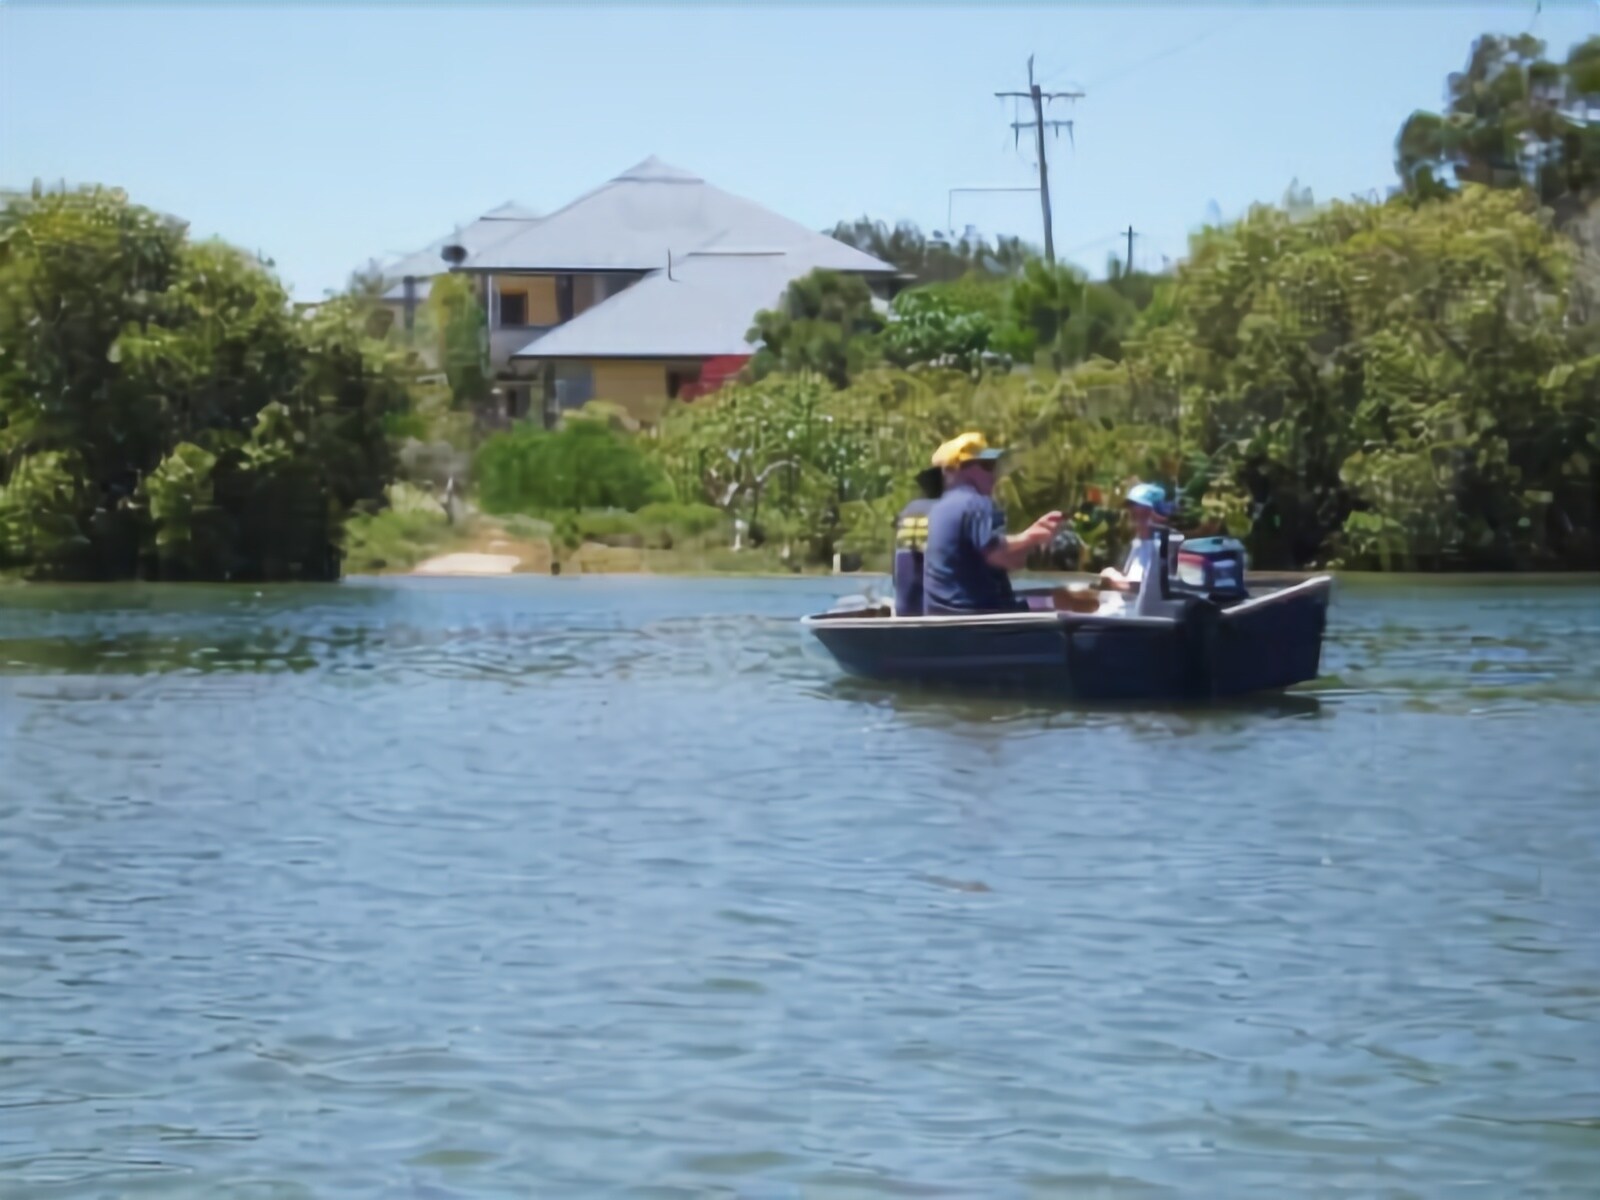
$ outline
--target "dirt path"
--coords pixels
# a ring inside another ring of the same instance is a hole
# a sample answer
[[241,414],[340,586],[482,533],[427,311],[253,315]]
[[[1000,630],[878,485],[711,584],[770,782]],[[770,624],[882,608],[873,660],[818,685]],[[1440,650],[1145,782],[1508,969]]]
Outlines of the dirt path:
[[515,573],[522,565],[524,559],[514,554],[490,554],[467,552],[443,554],[426,560],[413,568],[410,574],[422,576],[464,576],[503,575]]
[[476,576],[527,573],[550,574],[553,552],[549,541],[521,539],[512,535],[497,521],[480,515],[475,517],[472,534],[459,549],[430,557],[411,569],[410,574],[429,576]]

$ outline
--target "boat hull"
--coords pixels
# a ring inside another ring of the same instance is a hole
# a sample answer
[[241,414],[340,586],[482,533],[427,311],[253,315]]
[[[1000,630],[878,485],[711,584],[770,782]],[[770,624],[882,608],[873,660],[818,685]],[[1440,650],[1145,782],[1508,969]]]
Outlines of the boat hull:
[[1181,618],[1042,612],[966,617],[873,617],[856,614],[822,614],[802,623],[846,674],[870,680],[1051,693],[1089,700],[1198,700],[1227,698],[1280,690],[1316,679],[1319,668],[1331,582],[1323,577],[1225,609],[1194,605]]

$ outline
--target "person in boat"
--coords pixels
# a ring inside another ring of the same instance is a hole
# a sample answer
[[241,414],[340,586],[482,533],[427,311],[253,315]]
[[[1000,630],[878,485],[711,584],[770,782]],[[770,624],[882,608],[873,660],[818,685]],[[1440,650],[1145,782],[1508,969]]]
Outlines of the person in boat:
[[947,442],[934,453],[933,465],[941,471],[943,491],[929,512],[924,560],[924,611],[929,615],[963,615],[1024,610],[1027,606],[1014,595],[1008,572],[1023,567],[1030,552],[1049,545],[1063,517],[1059,512],[1047,513],[1018,535],[1007,535],[1005,515],[992,498],[1002,450],[990,448],[981,433],[967,432]]
[[1103,588],[1121,592],[1136,592],[1139,582],[1155,573],[1157,544],[1154,534],[1157,525],[1163,521],[1167,506],[1164,488],[1154,483],[1139,483],[1129,490],[1126,502],[1135,537],[1122,568],[1108,567],[1101,572],[1100,579]]
[[916,477],[921,496],[908,503],[897,516],[895,524],[895,547],[893,565],[893,578],[895,594],[895,611],[898,615],[911,616],[922,615],[924,607],[924,565],[929,516],[943,492],[943,470],[935,466],[924,470]]

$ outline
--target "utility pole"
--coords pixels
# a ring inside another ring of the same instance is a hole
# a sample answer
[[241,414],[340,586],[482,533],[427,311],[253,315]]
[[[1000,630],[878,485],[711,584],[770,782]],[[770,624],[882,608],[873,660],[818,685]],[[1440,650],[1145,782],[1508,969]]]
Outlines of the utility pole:
[[1133,242],[1136,235],[1134,228],[1130,225],[1126,231],[1127,247],[1127,253],[1125,271],[1126,276],[1133,274]]
[[1043,92],[1034,77],[1034,57],[1030,55],[1028,61],[1029,88],[1027,92],[995,92],[997,98],[1029,99],[1032,104],[1035,119],[1031,122],[1012,121],[1014,139],[1019,139],[1022,129],[1032,128],[1035,132],[1044,234],[1046,262],[1055,263],[1051,209],[1044,135],[1047,126],[1055,133],[1063,126],[1068,129],[1070,138],[1073,123],[1069,121],[1045,121],[1044,116],[1044,104],[1059,99],[1076,99],[1084,97],[1082,92]]

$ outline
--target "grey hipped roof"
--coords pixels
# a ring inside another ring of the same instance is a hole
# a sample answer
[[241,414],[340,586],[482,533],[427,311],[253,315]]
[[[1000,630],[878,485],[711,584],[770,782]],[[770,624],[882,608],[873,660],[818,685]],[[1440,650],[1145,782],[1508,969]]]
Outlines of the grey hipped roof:
[[745,199],[726,193],[696,176],[652,157],[539,221],[520,227],[513,236],[497,240],[468,257],[464,269],[480,271],[649,271],[664,267],[669,253],[681,257],[706,249],[800,252],[813,261],[813,266],[854,273],[891,274],[892,266]]
[[[441,256],[446,245],[462,245],[470,256],[511,236],[540,219],[534,212],[514,202],[509,202],[484,214],[469,224],[382,268],[386,279],[401,281],[409,275],[418,279],[418,297],[425,298],[428,289],[423,280],[447,271],[450,267]],[[403,299],[403,284],[398,282],[385,295],[386,299]]]
[[532,340],[512,357],[523,359],[639,358],[694,359],[753,353],[746,336],[758,311],[775,308],[789,284],[820,266],[813,255],[776,252],[701,252],[674,261],[670,273],[661,269],[570,321]]

